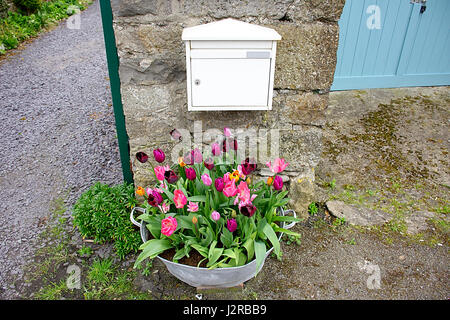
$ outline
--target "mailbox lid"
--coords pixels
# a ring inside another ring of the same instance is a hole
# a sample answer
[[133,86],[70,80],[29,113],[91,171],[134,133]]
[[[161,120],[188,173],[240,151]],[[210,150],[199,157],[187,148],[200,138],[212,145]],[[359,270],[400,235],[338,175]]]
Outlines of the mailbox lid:
[[271,59],[191,59],[191,71],[192,107],[233,106],[268,107],[270,73]]
[[259,41],[268,40],[280,40],[281,36],[273,29],[243,22],[229,18],[220,21],[187,28],[184,29],[182,35],[182,40],[186,41],[197,40],[223,41],[234,40],[244,41],[247,40],[255,40]]

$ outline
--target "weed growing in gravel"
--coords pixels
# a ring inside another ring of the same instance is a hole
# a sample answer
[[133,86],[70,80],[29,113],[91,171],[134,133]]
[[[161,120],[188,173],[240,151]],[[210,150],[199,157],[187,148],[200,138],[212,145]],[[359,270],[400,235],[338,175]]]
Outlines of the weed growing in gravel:
[[140,237],[139,231],[135,229],[129,218],[130,211],[136,204],[133,185],[123,184],[110,187],[104,184],[96,183],[78,199],[73,208],[74,224],[78,229],[83,237],[93,238],[94,242],[99,243],[103,243],[113,241],[116,252],[120,259],[123,259],[128,253],[137,251],[142,241]]

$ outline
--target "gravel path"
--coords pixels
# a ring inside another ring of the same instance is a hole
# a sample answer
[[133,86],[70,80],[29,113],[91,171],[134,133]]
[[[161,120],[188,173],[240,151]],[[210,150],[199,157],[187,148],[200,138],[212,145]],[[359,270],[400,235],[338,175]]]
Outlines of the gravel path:
[[39,244],[36,237],[44,227],[39,222],[51,215],[51,202],[61,197],[69,209],[81,193],[97,181],[108,183],[122,183],[122,177],[109,84],[99,4],[96,2],[81,14],[81,29],[67,29],[65,20],[55,29],[41,36],[19,53],[0,63],[0,273],[0,299],[13,299],[20,294],[15,290],[14,281],[22,278],[24,265],[28,263]]

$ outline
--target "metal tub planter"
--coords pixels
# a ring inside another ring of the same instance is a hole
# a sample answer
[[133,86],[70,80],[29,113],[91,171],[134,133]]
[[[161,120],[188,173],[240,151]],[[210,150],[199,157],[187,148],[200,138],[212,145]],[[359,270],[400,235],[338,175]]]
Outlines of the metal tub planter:
[[[256,259],[242,266],[210,269],[202,267],[195,267],[170,261],[159,256],[157,256],[165,265],[170,273],[180,280],[194,287],[221,288],[227,288],[237,286],[247,281],[253,277],[262,269],[265,260],[273,250],[273,247],[266,252],[264,260],[257,271]],[[139,223],[134,218],[134,211],[140,211],[141,213],[145,213],[145,209],[136,207],[132,211],[130,217],[132,223],[139,227],[142,240],[144,243],[149,240],[150,233],[147,228],[145,222]],[[280,208],[279,214],[283,216],[292,213],[295,218],[296,214],[294,210],[284,210]],[[295,224],[295,222],[288,224],[281,222],[281,227],[285,229],[291,229]],[[278,239],[280,240],[283,234],[284,233],[280,233]]]

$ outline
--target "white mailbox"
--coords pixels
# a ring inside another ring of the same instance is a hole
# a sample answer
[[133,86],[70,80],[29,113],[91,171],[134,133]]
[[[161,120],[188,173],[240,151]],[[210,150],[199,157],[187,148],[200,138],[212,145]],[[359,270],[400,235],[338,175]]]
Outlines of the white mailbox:
[[186,59],[188,110],[193,111],[220,110],[271,110],[272,103],[276,50],[276,41],[282,38],[275,30],[231,19],[226,19],[220,21],[183,29],[182,39],[186,46]]

